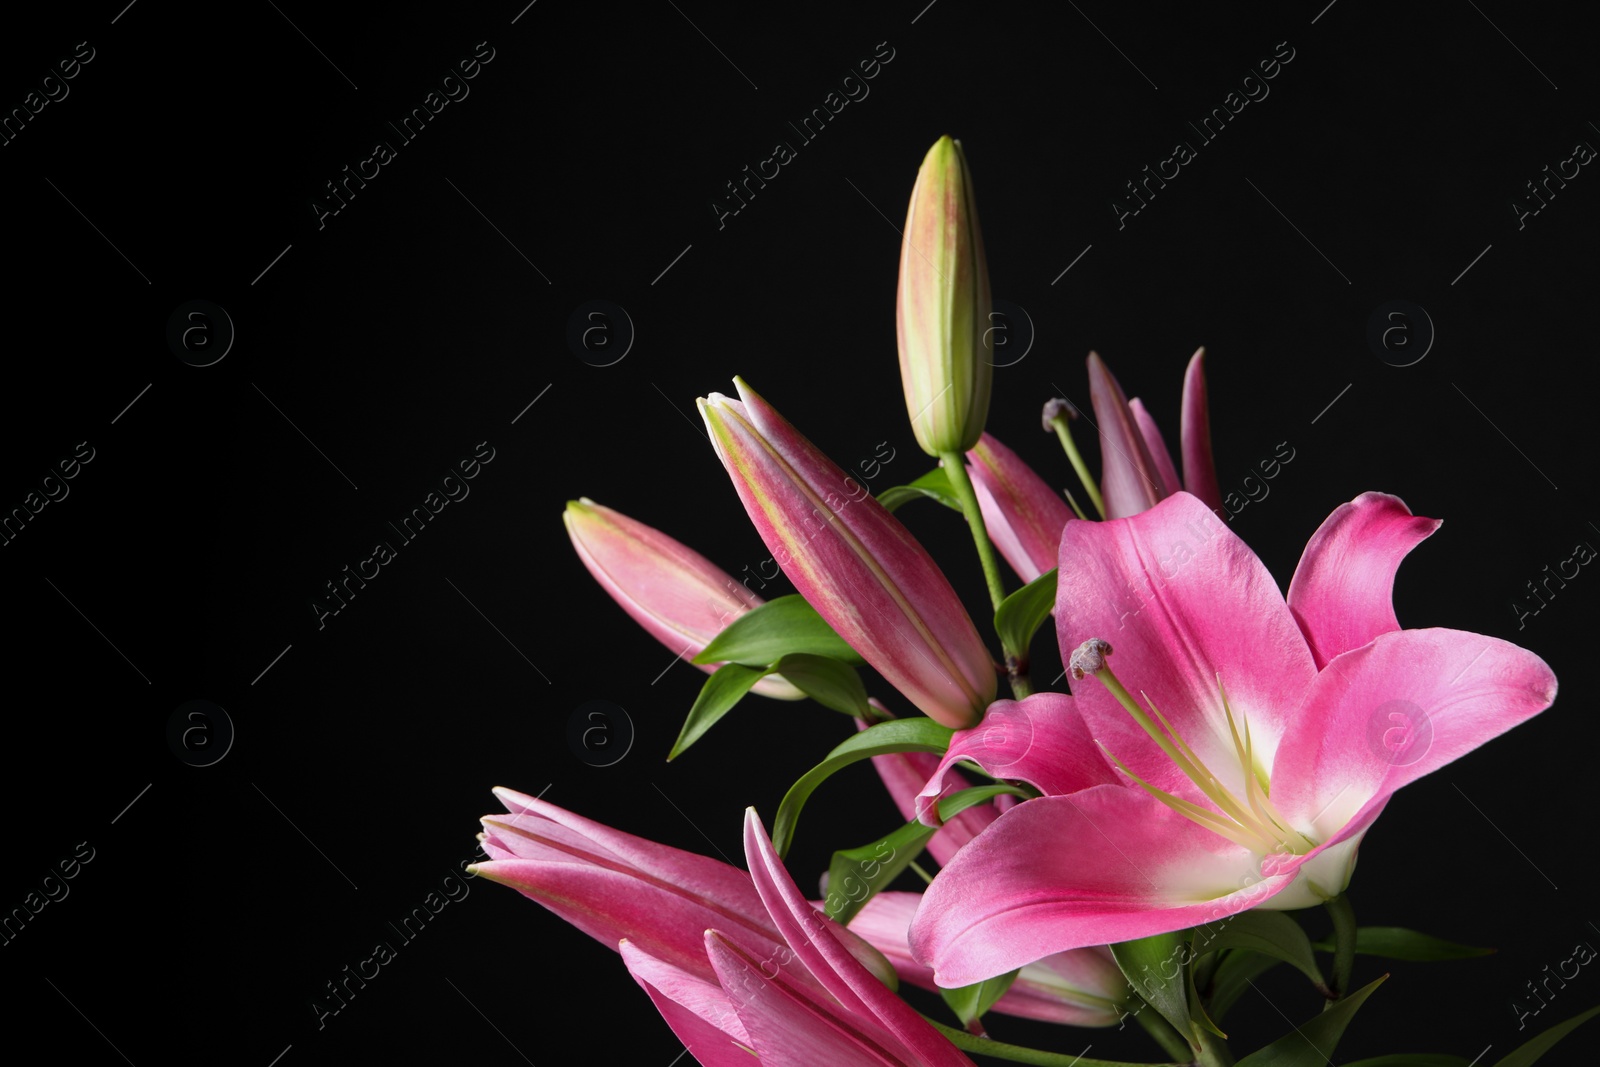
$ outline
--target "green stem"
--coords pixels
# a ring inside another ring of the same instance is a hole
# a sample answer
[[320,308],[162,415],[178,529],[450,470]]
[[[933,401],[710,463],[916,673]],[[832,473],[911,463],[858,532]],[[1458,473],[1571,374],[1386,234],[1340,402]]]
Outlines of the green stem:
[[[978,500],[965,466],[965,457],[960,452],[945,452],[940,457],[948,479],[960,502],[973,537],[984,573],[993,607],[998,610],[1005,597],[998,561],[984,523]],[[1009,656],[1017,650],[1006,649]]]
[[1013,1062],[1036,1065],[1040,1067],[1187,1067],[1189,1059],[1167,1064],[1129,1064],[1125,1062],[1085,1058],[1024,1047],[977,1037],[924,1016],[929,1023],[959,1049]]
[[1201,1046],[1200,1051],[1194,1062],[1201,1067],[1232,1067],[1235,1061],[1226,1044],[1203,1027],[1195,1027]]
[[1100,491],[1079,452],[1067,426],[1067,417],[1058,415],[1051,423],[1068,458],[1101,518],[1105,519],[1106,511]]
[[1353,967],[1357,931],[1356,920],[1347,895],[1342,894],[1324,902],[1332,921],[1335,946],[1335,960],[1332,986],[1335,997],[1342,997],[1349,992]]
[[1147,1012],[1142,1009],[1134,1013],[1136,1019],[1162,1048],[1165,1053],[1174,1059],[1187,1062],[1191,1060],[1194,1053],[1178,1032],[1153,1009]]
[[[993,606],[997,612],[1006,597],[997,557],[984,523],[979,502],[965,466],[965,457],[958,452],[946,452],[940,458],[948,479],[961,504],[975,543]],[[1015,698],[1021,700],[1032,692],[1027,673],[1027,648],[1017,649],[1006,645],[1002,634],[1003,652],[1006,674]]]

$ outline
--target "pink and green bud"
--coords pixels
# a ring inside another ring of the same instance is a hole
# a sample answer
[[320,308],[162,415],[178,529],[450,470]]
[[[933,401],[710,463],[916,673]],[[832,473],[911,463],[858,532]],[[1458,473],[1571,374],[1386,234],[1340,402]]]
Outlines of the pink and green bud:
[[996,548],[1026,584],[1056,567],[1062,529],[1073,516],[1065,500],[1011,450],[986,432],[968,453],[967,467],[977,495],[987,531]]
[[959,142],[943,136],[926,154],[913,189],[904,230],[898,283],[897,328],[902,383],[914,433],[921,448],[931,455],[967,451],[977,443],[987,416],[993,368],[989,338],[991,299],[988,274],[970,173]]
[[[595,579],[634,620],[684,661],[691,661],[718,633],[737,618],[764,601],[699,553],[656,529],[584,497],[568,503],[563,519],[576,552]],[[805,694],[778,675],[769,675],[754,684],[754,691],[774,699],[801,700]],[[699,668],[709,674],[721,664],[703,664]]]
[[762,539],[796,589],[851,647],[924,713],[946,726],[959,729],[974,724],[997,693],[997,669],[953,587],[907,528],[742,381],[736,377],[739,401],[716,393],[697,401],[712,442]]

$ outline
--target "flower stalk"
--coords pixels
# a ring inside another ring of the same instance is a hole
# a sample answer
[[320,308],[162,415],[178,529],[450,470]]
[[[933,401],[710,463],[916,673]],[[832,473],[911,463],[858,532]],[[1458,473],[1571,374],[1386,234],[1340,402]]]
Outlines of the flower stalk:
[[1332,919],[1335,948],[1335,958],[1332,988],[1334,998],[1329,1001],[1330,1006],[1349,992],[1353,968],[1357,928],[1355,917],[1347,894],[1341,894],[1325,902],[1325,907]]

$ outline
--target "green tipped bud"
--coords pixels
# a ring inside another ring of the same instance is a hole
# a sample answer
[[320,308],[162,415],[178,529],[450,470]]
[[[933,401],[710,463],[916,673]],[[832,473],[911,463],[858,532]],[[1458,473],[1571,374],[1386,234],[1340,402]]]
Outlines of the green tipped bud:
[[990,342],[991,293],[971,178],[960,143],[945,135],[929,150],[920,168],[911,197],[903,239],[897,298],[897,329],[902,382],[913,429],[919,445],[932,456],[967,451],[976,445],[985,427],[993,369]]

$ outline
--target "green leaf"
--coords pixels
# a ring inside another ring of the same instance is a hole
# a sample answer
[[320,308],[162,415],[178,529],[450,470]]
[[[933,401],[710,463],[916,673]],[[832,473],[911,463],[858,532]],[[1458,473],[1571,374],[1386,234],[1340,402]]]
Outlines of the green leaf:
[[1188,1006],[1186,983],[1179,981],[1186,966],[1188,929],[1110,945],[1116,961],[1135,991],[1185,1038],[1196,1049]]
[[1253,979],[1279,964],[1279,959],[1250,952],[1235,950],[1224,954],[1212,980],[1210,1002],[1210,1016],[1220,1023],[1231,1008],[1250,986]]
[[1237,914],[1217,922],[1195,927],[1194,945],[1199,954],[1230,949],[1241,949],[1270,956],[1293,965],[1322,991],[1326,991],[1325,979],[1317,964],[1310,941],[1299,924],[1282,912],[1253,910]]
[[780,856],[786,855],[800,813],[809,797],[821,783],[845,766],[876,755],[912,751],[943,753],[947,750],[953,731],[925,717],[878,723],[862,731],[834,748],[825,759],[795,782],[783,799],[773,822],[772,839],[775,849]]
[[[937,830],[914,819],[874,842],[855,848],[835,851],[830,863],[824,912],[840,923],[847,924],[874,895],[889,884],[914,861]],[[938,808],[942,820],[948,820],[968,808],[1002,794],[1022,795],[1022,791],[1010,785],[993,785],[967,788],[940,799]]]
[[798,652],[785,655],[771,666],[771,670],[780,674],[814,700],[827,707],[856,717],[867,717],[869,713],[867,692],[856,670],[847,664],[825,656]]
[[1055,603],[1057,587],[1057,570],[1053,569],[1008,596],[1000,605],[995,614],[995,628],[1005,648],[1025,658],[1034,634],[1050,615]]
[[[1404,928],[1402,927],[1358,927],[1355,953],[1411,962],[1463,959],[1493,954],[1495,949],[1463,945]],[[1313,947],[1324,952],[1334,952],[1333,942],[1325,939],[1315,943]]]
[[1007,992],[1019,973],[1020,969],[971,985],[949,989],[939,989],[946,1003],[958,1017],[963,1026],[967,1026],[987,1012],[991,1006]]
[[1493,1067],[1527,1067],[1540,1059],[1542,1055],[1576,1028],[1600,1013],[1600,1005],[1556,1025],[1536,1036],[1497,1062]]
[[788,653],[800,652],[820,655],[857,665],[865,662],[829,625],[801,595],[791,594],[769,601],[738,617],[718,634],[692,661],[699,665],[726,661],[765,667]]
[[1470,1061],[1464,1057],[1445,1054],[1417,1054],[1394,1054],[1365,1059],[1345,1065],[1345,1067],[1471,1067]]
[[879,502],[891,512],[909,501],[923,497],[931,498],[959,512],[963,509],[943,467],[937,467],[907,485],[891,487],[878,495]]
[[1282,1038],[1238,1061],[1237,1067],[1322,1067],[1331,1062],[1335,1047],[1352,1018],[1365,1000],[1389,975],[1384,975],[1373,982],[1330,1005],[1318,1015],[1294,1028]]
[[734,663],[726,663],[708,678],[690,711],[668,757],[669,761],[675,758],[701,737],[704,733],[743,698],[754,684],[769,672],[764,668],[753,668]]
[[1186,967],[1186,982],[1189,1011],[1197,1026],[1206,1030],[1220,1038],[1226,1040],[1228,1036],[1208,1015],[1195,986],[1195,969]]

